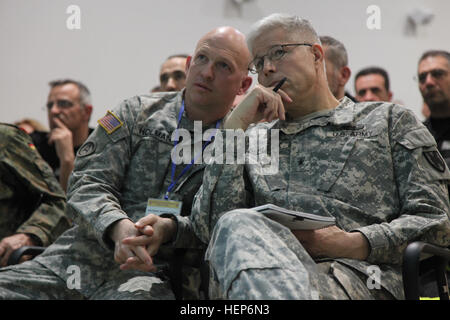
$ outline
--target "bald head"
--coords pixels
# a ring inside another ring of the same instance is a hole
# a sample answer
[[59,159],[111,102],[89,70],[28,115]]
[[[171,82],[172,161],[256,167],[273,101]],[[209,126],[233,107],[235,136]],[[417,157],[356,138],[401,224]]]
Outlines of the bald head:
[[[232,27],[225,26],[213,29],[202,37],[198,42],[194,54],[187,59],[186,71],[186,85],[185,98],[187,111],[190,115],[192,119],[201,119],[206,122],[205,114],[212,120],[224,117],[231,107],[236,96],[244,94],[251,84],[252,80],[248,75],[248,65],[250,61],[250,54],[246,44],[246,40],[244,34]],[[194,112],[198,115],[193,116]]]
[[236,62],[238,66],[243,72],[247,72],[248,66],[251,60],[251,55],[249,51],[246,43],[246,39],[245,35],[238,30],[232,27],[228,26],[223,26],[214,29],[209,32],[202,37],[197,43],[196,52],[201,47],[205,45],[212,46],[223,49],[230,52],[236,58]]

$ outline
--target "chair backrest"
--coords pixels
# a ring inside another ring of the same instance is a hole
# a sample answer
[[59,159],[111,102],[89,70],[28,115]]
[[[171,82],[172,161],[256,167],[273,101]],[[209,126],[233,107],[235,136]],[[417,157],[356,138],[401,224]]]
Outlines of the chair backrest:
[[403,273],[403,281],[405,297],[408,300],[420,300],[420,272],[421,265],[423,266],[423,260],[433,256],[433,267],[436,277],[436,282],[439,294],[440,300],[449,300],[449,294],[447,274],[447,267],[450,260],[450,249],[441,247],[418,241],[408,245],[404,252],[402,269]]

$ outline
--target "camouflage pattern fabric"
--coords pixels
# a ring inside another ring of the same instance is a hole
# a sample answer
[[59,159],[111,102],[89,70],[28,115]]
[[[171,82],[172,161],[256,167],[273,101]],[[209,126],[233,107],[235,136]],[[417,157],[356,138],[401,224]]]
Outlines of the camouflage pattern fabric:
[[14,126],[6,124],[0,124],[0,239],[18,233],[24,233],[33,235],[42,242],[38,245],[48,246],[63,232],[71,226],[64,212],[66,203],[65,195],[48,164],[43,160],[33,146],[31,138],[23,131]]
[[[144,216],[148,198],[162,199],[171,181],[171,152],[173,147],[172,134],[177,127],[178,116],[182,103],[183,91],[174,93],[157,93],[147,96],[138,96],[125,101],[112,111],[124,124],[109,135],[103,127],[98,126],[78,151],[74,170],[69,183],[67,212],[77,225],[63,234],[55,243],[33,261],[44,267],[62,280],[64,286],[72,274],[67,272],[72,265],[80,269],[80,288],[76,290],[84,298],[95,298],[102,297],[121,299],[134,299],[138,297],[149,299],[174,299],[167,273],[167,264],[172,258],[172,249],[170,245],[161,247],[154,260],[159,266],[160,273],[147,273],[144,278],[142,272],[124,272],[119,270],[119,266],[114,260],[114,245],[107,235],[108,229],[114,222],[123,219],[129,219],[135,222]],[[196,164],[179,180],[169,199],[183,201],[182,216],[188,215],[195,194],[202,182],[204,164]],[[10,286],[15,272],[20,272],[20,269],[0,269],[0,297],[15,298],[1,289]],[[203,252],[199,249],[186,252],[185,260],[189,274],[198,275],[189,268],[198,265]],[[22,295],[33,298],[40,298],[41,282],[45,284],[45,277],[36,276],[36,281]],[[199,298],[199,282],[184,279],[183,282],[190,285],[185,290],[185,298]],[[179,127],[193,132],[194,123],[183,114]],[[74,292],[65,288],[59,298],[72,297]],[[185,165],[177,165],[175,176],[180,174]],[[148,285],[140,285],[143,279],[147,279]],[[125,286],[128,290],[119,292],[118,288]],[[10,275],[10,280],[3,282],[6,275]]]
[[[313,261],[289,230],[260,217],[254,211],[242,209],[270,203],[293,210],[335,217],[338,227],[348,232],[361,232],[369,241],[370,253],[366,261],[350,259],[327,259],[334,264],[327,270],[352,299],[404,298],[401,274],[402,253],[409,242],[420,240],[443,246],[450,245],[449,205],[447,184],[450,180],[450,174],[436,148],[436,144],[429,132],[408,109],[389,103],[367,103],[355,104],[345,97],[336,109],[312,114],[301,119],[259,124],[248,130],[266,130],[279,129],[279,172],[273,175],[265,175],[262,165],[229,165],[209,164],[205,171],[203,184],[196,196],[191,216],[193,230],[202,241],[209,244],[206,256],[211,268],[210,295],[223,298],[287,298],[286,293],[276,283],[289,283],[290,298],[331,298],[323,292],[329,289],[322,284],[323,274],[322,261]],[[382,291],[375,289],[368,291],[364,282],[370,274],[369,266],[379,266]],[[265,272],[259,277],[253,275],[260,270]],[[297,276],[295,283],[290,280]]]

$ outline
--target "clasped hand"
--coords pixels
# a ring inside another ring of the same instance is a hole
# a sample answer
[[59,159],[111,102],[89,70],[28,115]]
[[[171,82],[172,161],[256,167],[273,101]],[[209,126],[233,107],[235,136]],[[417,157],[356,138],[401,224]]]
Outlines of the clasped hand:
[[172,236],[175,231],[175,222],[169,218],[164,218],[151,214],[142,218],[135,224],[129,220],[125,219],[118,222],[114,229],[112,237],[115,243],[115,249],[114,258],[116,262],[120,264],[120,270],[139,270],[153,273],[156,269],[152,258],[158,251],[161,244],[168,241]]

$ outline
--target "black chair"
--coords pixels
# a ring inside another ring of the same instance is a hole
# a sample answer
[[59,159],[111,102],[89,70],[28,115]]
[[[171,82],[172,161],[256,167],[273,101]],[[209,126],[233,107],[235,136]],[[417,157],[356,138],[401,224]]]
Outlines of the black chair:
[[15,250],[10,256],[8,260],[7,265],[14,265],[19,263],[22,256],[26,255],[30,255],[34,257],[38,255],[44,251],[46,247],[34,246],[24,246],[20,248]]
[[420,279],[425,275],[434,274],[434,281],[437,286],[438,295],[441,300],[449,300],[449,286],[447,276],[447,269],[450,258],[450,249],[441,247],[418,241],[409,244],[404,252],[403,259],[403,264],[402,268],[405,299],[410,300],[420,300],[420,295],[421,283]]

